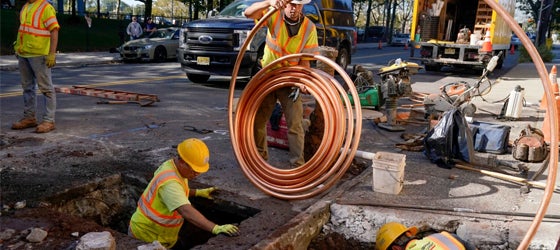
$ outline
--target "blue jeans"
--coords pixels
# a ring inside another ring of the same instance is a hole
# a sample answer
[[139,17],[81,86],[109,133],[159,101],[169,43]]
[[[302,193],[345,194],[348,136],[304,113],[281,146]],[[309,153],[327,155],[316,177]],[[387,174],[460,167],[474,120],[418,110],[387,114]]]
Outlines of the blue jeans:
[[21,83],[23,91],[24,109],[24,118],[35,118],[36,112],[36,101],[37,97],[36,95],[37,85],[44,97],[43,101],[44,109],[43,121],[55,122],[56,96],[54,86],[52,82],[51,69],[46,66],[46,56],[30,57],[26,58],[18,56],[18,63],[21,79]]

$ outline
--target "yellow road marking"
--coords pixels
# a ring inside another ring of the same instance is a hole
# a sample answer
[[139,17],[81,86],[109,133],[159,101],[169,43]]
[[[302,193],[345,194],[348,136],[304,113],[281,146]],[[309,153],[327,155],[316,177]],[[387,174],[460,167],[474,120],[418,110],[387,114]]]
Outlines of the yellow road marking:
[[[109,82],[99,83],[90,84],[84,85],[79,85],[81,86],[88,87],[92,87],[113,86],[120,85],[133,84],[146,82],[153,81],[158,81],[172,79],[183,78],[187,77],[183,74],[179,75],[160,77],[156,77],[140,79],[125,80]],[[21,92],[16,92],[0,93],[0,98],[8,97],[21,96],[23,92],[19,91]],[[62,87],[70,87],[68,86],[59,86]],[[40,90],[36,93],[40,94]]]

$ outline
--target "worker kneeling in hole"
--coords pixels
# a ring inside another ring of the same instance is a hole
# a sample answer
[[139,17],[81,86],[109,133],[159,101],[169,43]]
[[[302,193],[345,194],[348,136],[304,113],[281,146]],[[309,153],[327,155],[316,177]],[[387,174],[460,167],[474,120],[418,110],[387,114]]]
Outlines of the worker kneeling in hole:
[[444,231],[432,234],[420,239],[417,237],[418,229],[415,227],[408,228],[402,224],[395,222],[390,222],[385,224],[378,230],[376,238],[375,249],[378,250],[420,250],[424,249],[443,250],[451,250],[455,249],[460,250],[477,250],[474,246],[458,237],[456,234],[450,233]]
[[177,146],[178,156],[165,162],[154,172],[154,176],[139,199],[138,206],[130,221],[129,228],[129,235],[146,242],[159,241],[164,247],[169,248],[173,247],[177,241],[179,232],[184,220],[204,230],[217,234],[223,233],[230,236],[238,235],[239,229],[233,224],[218,225],[208,220],[190,204],[189,198],[194,196],[212,199],[211,194],[216,189],[215,187],[193,190],[188,187],[188,180],[195,179],[199,174],[209,171],[209,151],[205,143],[198,139],[187,139]]

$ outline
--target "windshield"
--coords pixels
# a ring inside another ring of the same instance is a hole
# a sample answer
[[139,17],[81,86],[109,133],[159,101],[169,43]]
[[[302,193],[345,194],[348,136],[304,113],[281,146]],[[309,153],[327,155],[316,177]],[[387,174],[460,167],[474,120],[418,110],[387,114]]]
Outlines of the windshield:
[[243,17],[244,17],[243,12],[245,9],[253,3],[257,2],[259,0],[239,0],[230,4],[223,9],[219,14],[221,16]]
[[158,29],[157,31],[150,33],[149,34],[149,38],[162,38],[171,39],[174,34],[176,30],[174,29],[169,28],[166,28],[162,29]]

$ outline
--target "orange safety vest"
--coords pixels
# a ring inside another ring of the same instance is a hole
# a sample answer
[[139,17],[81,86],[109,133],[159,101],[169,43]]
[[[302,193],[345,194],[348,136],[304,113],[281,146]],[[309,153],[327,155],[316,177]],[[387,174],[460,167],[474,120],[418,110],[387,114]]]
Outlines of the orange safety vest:
[[[268,20],[268,25],[267,23],[268,30],[266,40],[266,49],[265,49],[262,61],[262,65],[265,66],[275,60],[283,56],[298,53],[304,53],[319,54],[318,50],[317,33],[315,25],[305,16],[298,32],[295,36],[290,37],[283,18],[283,11],[276,11]],[[291,58],[285,66],[294,65],[299,65],[299,58]],[[309,39],[314,39],[310,41]]]
[[443,231],[442,232],[430,235],[419,240],[413,240],[408,243],[405,250],[464,250],[466,249],[462,243],[453,236],[447,232]]
[[50,39],[52,30],[60,28],[56,17],[56,13],[53,6],[45,0],[38,0],[33,3],[26,3],[20,11],[20,24],[15,49],[18,55],[25,56],[37,56],[48,55],[50,47]]
[[[172,247],[175,243],[178,237],[179,232],[184,220],[180,214],[175,210],[170,212],[158,194],[159,189],[165,184],[171,181],[175,181],[182,185],[185,190],[187,197],[189,192],[188,182],[180,176],[172,160],[168,160],[157,170],[155,175],[143,193],[139,200],[137,209],[131,220],[130,232],[134,237],[147,242],[151,242],[157,240],[166,247]],[[132,224],[137,222],[145,225],[149,225],[150,230],[155,233],[151,234],[145,232],[138,232],[139,229],[135,228]]]

